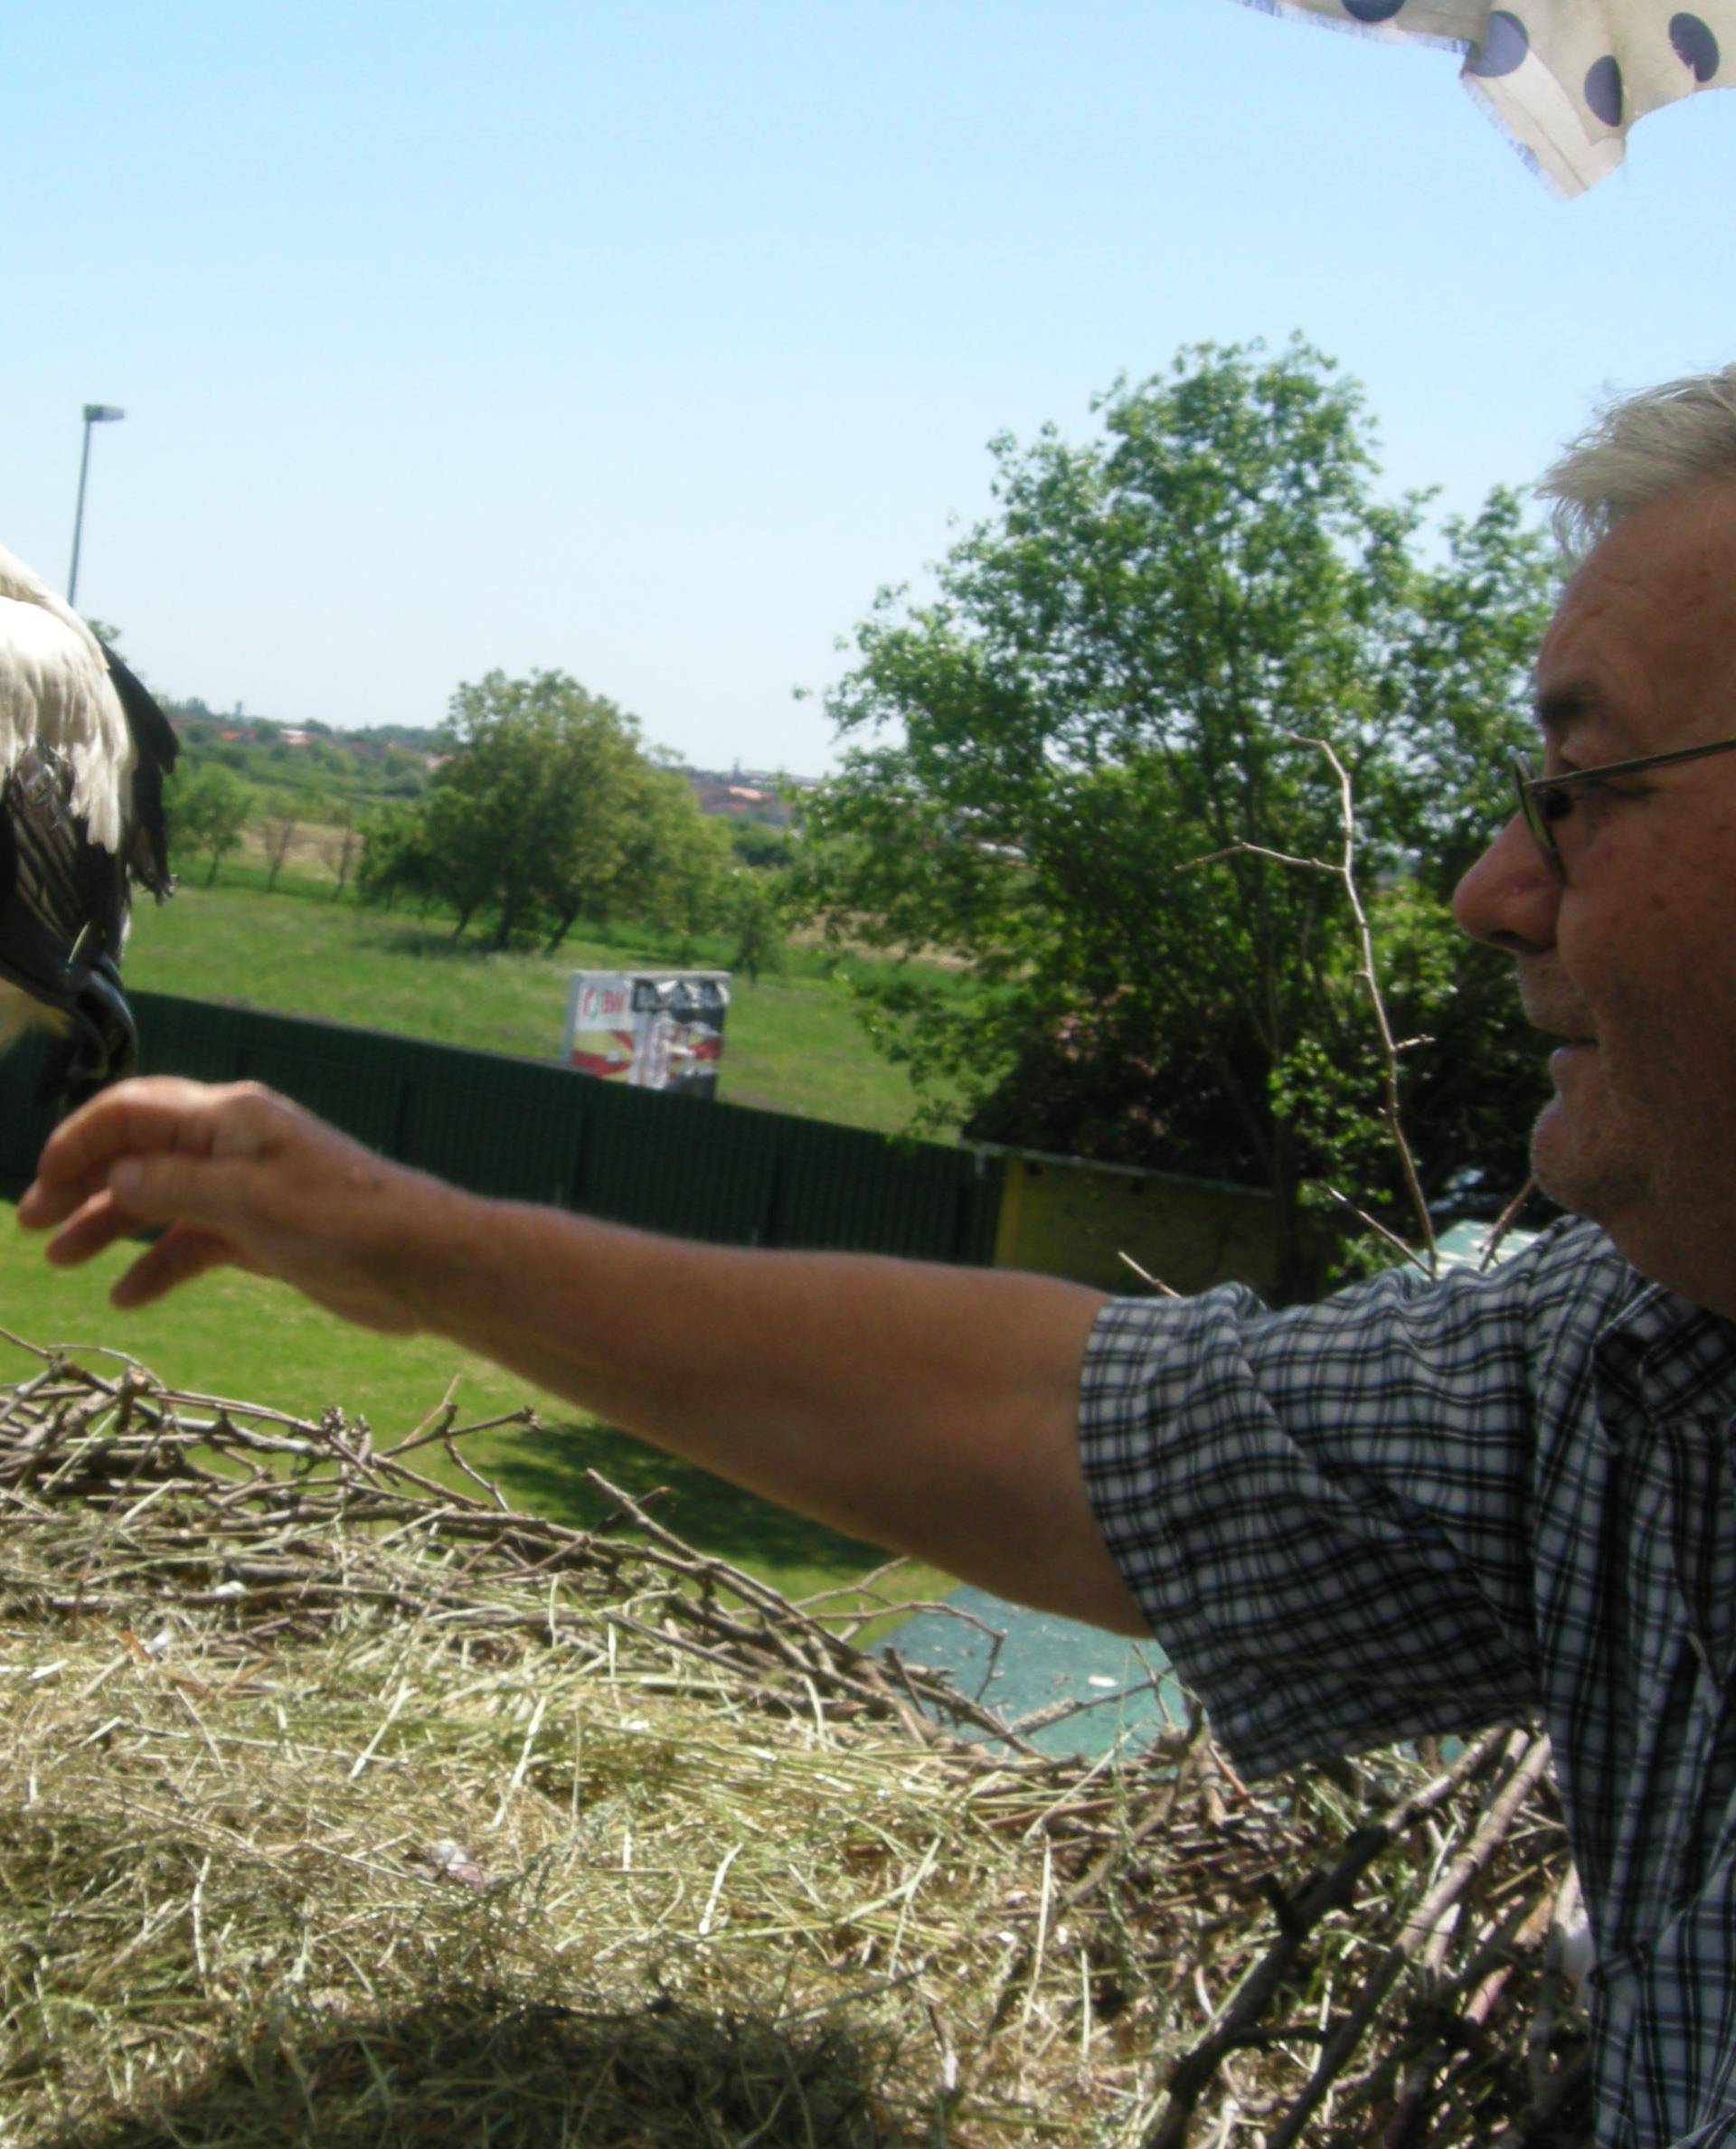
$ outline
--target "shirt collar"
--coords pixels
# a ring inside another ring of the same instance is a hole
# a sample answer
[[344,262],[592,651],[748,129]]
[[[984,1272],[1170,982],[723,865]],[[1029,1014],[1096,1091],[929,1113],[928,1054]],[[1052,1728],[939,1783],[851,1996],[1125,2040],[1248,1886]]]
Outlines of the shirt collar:
[[[1593,1350],[1601,1385],[1646,1419],[1688,1416],[1736,1418],[1736,1324],[1655,1285],[1640,1283],[1635,1296],[1601,1329]],[[1619,1443],[1618,1422],[1606,1411],[1605,1428]]]

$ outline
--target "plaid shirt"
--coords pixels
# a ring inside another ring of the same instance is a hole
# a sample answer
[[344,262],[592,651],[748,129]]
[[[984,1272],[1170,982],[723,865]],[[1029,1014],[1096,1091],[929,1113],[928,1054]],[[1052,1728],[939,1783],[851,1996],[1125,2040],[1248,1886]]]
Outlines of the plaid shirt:
[[1736,2149],[1736,1737],[1730,1678],[1736,1612],[1736,1522],[1730,1447],[1736,1419],[1736,1328],[1637,1277],[1594,1226],[1565,1221],[1490,1277],[1390,1272],[1320,1305],[1272,1314],[1239,1286],[1185,1301],[1115,1301],[1100,1315],[1087,1359],[1080,1410],[1084,1472],[1108,1544],[1178,1671],[1209,1700],[1216,1730],[1249,1773],[1268,1773],[1315,1756],[1533,1714],[1546,1722],[1599,1962],[1593,1975],[1600,2142],[1625,2149]]

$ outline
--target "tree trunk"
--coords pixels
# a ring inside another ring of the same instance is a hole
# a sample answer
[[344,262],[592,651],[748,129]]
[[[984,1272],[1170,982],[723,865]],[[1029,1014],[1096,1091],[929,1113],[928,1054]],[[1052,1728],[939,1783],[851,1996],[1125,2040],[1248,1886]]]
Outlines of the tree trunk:
[[578,914],[576,908],[561,915],[552,936],[545,945],[543,952],[547,955],[554,954],[568,936]]
[[488,944],[491,952],[504,951],[509,947],[519,909],[519,898],[509,891],[503,901],[500,915],[495,932]]

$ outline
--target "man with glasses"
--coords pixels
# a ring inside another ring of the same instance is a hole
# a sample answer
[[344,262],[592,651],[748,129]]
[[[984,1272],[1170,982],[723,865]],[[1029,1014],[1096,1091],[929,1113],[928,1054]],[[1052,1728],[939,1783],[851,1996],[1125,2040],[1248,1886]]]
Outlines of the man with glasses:
[[1517,766],[1519,810],[1458,891],[1466,929],[1512,955],[1528,1015],[1551,1040],[1555,1090],[1533,1136],[1539,1180],[1573,1215],[1490,1277],[1389,1272],[1318,1305],[1270,1314],[1237,1286],[1183,1302],[1119,1301],[1042,1277],[689,1245],[464,1193],[382,1162],[268,1093],[160,1080],[123,1085],[55,1134],[19,1213],[71,1264],[145,1224],[165,1227],[115,1287],[118,1305],[139,1305],[223,1261],[282,1277],[345,1317],[392,1331],[433,1330],[760,1492],[1011,1597],[1161,1641],[1247,1770],[1533,1712],[1549,1725],[1595,1943],[1599,2141],[1628,2145],[1736,2144],[1736,1738],[1730,1695],[1736,1618],[1736,368],[1640,397],[1609,413],[1548,480],[1570,535],[1590,545],[1538,657],[1542,770]]

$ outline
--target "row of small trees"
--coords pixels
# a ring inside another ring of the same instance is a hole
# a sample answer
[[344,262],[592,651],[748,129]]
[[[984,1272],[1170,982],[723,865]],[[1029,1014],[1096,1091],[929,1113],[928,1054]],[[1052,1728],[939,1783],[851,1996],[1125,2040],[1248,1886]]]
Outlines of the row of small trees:
[[314,794],[257,788],[222,762],[204,762],[184,771],[169,785],[166,798],[172,851],[177,869],[184,873],[191,860],[202,863],[204,884],[212,884],[222,863],[243,847],[251,830],[266,862],[269,885],[274,889],[299,839],[310,842],[334,880],[334,893],[341,897],[351,879],[365,842],[362,825],[353,808]]

